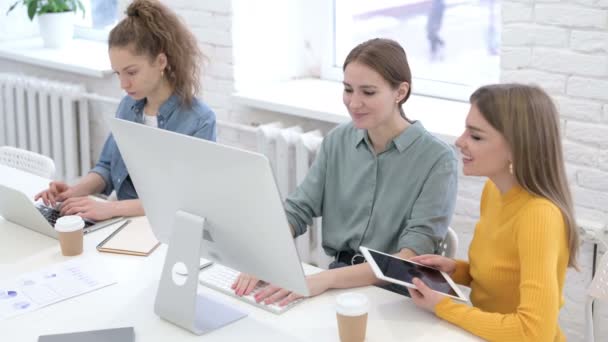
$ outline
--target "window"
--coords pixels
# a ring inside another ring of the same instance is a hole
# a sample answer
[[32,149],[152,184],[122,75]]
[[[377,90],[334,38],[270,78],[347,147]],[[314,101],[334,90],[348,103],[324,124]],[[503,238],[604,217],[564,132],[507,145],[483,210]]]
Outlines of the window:
[[341,66],[348,52],[357,44],[368,39],[379,37],[390,38],[399,42],[406,51],[414,79],[412,87],[414,93],[432,96],[466,101],[474,89],[483,84],[499,82],[499,50],[498,41],[500,25],[499,0],[333,0],[333,49],[329,49],[331,56],[324,56],[323,77],[338,80],[342,78]]
[[118,20],[118,0],[81,0],[85,10],[84,18],[79,11],[75,21],[75,34],[80,38],[105,41],[107,38],[109,32],[116,24]]

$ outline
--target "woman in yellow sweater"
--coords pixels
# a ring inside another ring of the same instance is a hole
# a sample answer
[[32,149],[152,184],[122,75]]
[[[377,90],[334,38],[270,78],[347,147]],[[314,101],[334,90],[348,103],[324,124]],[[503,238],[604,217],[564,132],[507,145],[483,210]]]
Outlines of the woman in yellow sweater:
[[567,266],[575,267],[578,244],[578,235],[574,219],[571,195],[568,187],[563,158],[557,110],[548,95],[540,88],[516,84],[502,84],[481,87],[470,98],[471,108],[466,120],[466,129],[456,143],[462,154],[464,175],[489,177],[481,196],[480,215],[470,247],[468,262],[432,255],[414,256],[413,261],[436,267],[450,274],[456,282],[471,287],[471,306],[456,302],[432,291],[418,279],[413,280],[419,290],[410,290],[413,301],[419,306],[433,312],[438,316],[485,339],[495,341],[565,341],[564,336],[558,325],[558,314],[563,302],[562,294]]

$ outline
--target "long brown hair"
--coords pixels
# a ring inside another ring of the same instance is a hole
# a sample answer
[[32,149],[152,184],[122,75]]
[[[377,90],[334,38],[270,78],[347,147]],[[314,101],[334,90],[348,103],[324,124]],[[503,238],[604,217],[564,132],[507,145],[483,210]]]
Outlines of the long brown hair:
[[118,23],[110,32],[108,42],[110,47],[133,47],[135,54],[148,56],[152,59],[163,53],[167,56],[167,66],[164,72],[165,77],[183,103],[190,107],[194,98],[200,89],[200,64],[204,56],[200,50],[194,36],[180,20],[174,12],[158,1],[154,0],[134,0],[128,7],[126,11],[127,17]]
[[408,121],[402,108],[402,106],[410,96],[412,85],[412,77],[411,72],[405,51],[398,42],[390,39],[376,38],[363,42],[352,49],[346,58],[343,65],[343,72],[349,63],[355,61],[364,65],[372,69],[382,76],[390,85],[393,89],[397,89],[404,81],[410,85],[406,96],[398,103],[399,111],[402,117]]
[[487,121],[504,136],[511,150],[513,174],[521,187],[534,195],[548,199],[559,208],[564,218],[568,233],[570,255],[568,265],[575,268],[579,244],[578,229],[575,220],[571,193],[568,185],[563,155],[558,112],[551,98],[539,87],[519,84],[495,84],[481,87],[471,95],[470,102],[476,106]]

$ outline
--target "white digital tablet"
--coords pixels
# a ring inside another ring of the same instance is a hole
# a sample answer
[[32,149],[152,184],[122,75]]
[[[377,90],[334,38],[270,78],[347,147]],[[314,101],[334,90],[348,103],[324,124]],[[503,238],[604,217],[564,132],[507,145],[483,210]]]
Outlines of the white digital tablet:
[[419,278],[429,287],[436,292],[462,301],[467,301],[467,299],[449,276],[445,273],[431,267],[423,265],[364,247],[360,247],[361,252],[371,267],[377,278],[393,283],[416,289],[416,287],[412,282],[413,278]]

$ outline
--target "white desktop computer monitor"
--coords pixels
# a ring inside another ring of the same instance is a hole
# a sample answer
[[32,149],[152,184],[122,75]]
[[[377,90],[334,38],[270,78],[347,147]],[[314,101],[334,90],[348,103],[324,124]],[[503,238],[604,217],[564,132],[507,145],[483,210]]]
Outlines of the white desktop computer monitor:
[[[181,287],[163,283],[171,277],[170,267],[177,261],[183,262],[191,272],[188,277],[194,282],[188,291],[196,290],[199,257],[204,257],[302,295],[308,295],[305,277],[288,224],[280,196],[267,158],[262,155],[193,137],[118,119],[111,119],[110,127],[153,230],[160,241],[169,245],[156,305],[157,313],[170,321],[183,326],[190,324],[182,318],[166,317],[185,315],[177,308],[161,309],[159,314],[159,298],[162,292],[171,292],[170,297],[173,302],[182,294],[186,302],[195,300],[190,293],[185,295]],[[192,331],[199,334],[201,328],[185,326]],[[194,310],[209,310],[203,307]]]

